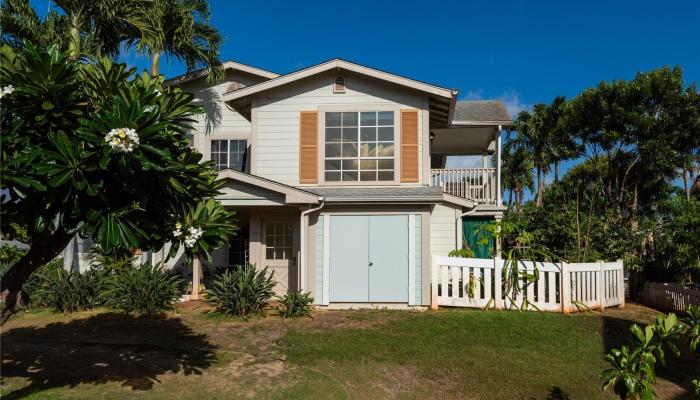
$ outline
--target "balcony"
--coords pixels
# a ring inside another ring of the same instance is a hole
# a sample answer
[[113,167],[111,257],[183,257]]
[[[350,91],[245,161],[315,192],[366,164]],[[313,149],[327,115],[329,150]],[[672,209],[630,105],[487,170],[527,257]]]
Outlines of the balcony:
[[495,168],[460,168],[458,169],[431,169],[430,186],[437,187],[441,187],[444,192],[457,197],[473,200],[481,204],[497,204],[498,194],[498,188]]

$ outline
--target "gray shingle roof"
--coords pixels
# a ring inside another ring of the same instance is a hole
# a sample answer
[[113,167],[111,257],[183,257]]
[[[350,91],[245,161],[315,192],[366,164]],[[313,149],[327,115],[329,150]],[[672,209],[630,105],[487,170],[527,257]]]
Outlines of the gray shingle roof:
[[467,122],[483,122],[506,121],[511,121],[511,117],[507,111],[502,101],[496,100],[471,100],[467,101],[457,101],[455,107],[452,123]]
[[317,194],[326,198],[326,200],[331,202],[336,201],[384,201],[388,200],[407,201],[417,200],[418,201],[430,201],[430,202],[442,200],[442,188],[422,186],[424,187],[393,187],[389,188],[383,187],[367,187],[363,188],[353,187],[323,188],[304,188],[304,190]]

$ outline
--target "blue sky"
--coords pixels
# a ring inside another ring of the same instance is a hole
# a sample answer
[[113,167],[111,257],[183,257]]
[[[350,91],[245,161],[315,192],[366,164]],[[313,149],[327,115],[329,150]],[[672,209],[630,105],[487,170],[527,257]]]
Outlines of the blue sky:
[[[406,0],[399,2],[382,0],[336,1],[246,1],[212,0],[213,22],[225,36],[222,59],[232,59],[280,73],[285,73],[333,58],[338,57],[443,86],[460,89],[460,99],[486,98],[503,100],[510,111],[514,112],[540,102],[549,102],[556,94],[571,97],[602,80],[633,78],[635,73],[666,65],[681,65],[687,81],[700,81],[700,1],[595,1],[420,1]],[[164,60],[161,69],[167,77],[185,71],[180,63]],[[141,68],[147,68],[147,61],[132,53],[124,56],[124,61]],[[33,4],[43,12],[49,6],[49,0],[32,0]]]

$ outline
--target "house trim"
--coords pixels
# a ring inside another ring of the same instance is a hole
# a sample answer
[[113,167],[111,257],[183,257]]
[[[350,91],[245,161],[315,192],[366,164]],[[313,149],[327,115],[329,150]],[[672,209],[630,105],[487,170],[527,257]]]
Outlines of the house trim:
[[390,82],[437,96],[452,100],[456,99],[457,90],[448,89],[425,83],[365,66],[340,59],[333,59],[314,66],[277,77],[267,81],[222,94],[222,98],[226,102],[239,99],[254,94],[281,86],[301,79],[334,69],[341,69],[357,73]]
[[218,179],[229,179],[245,183],[279,193],[285,196],[285,204],[318,204],[322,197],[312,193],[302,190],[277,182],[257,176],[234,170],[227,169],[218,172]]

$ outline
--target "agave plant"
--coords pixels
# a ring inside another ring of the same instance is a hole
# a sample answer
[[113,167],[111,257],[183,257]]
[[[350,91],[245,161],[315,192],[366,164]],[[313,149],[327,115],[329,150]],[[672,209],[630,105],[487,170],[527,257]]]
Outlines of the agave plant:
[[206,300],[215,305],[218,311],[228,314],[244,317],[262,310],[265,305],[274,294],[273,289],[275,284],[273,280],[273,273],[268,271],[267,267],[260,269],[256,269],[255,265],[247,264],[224,272],[215,278],[212,283],[210,289],[206,290]]
[[55,312],[72,312],[89,309],[102,304],[101,294],[105,283],[105,275],[101,269],[91,269],[83,273],[65,270],[58,264],[50,264],[38,272],[27,284],[34,287],[29,289],[30,299],[34,306],[43,306],[51,308]]
[[172,271],[164,269],[161,263],[155,265],[143,264],[134,268],[128,268],[115,272],[107,281],[104,293],[105,303],[109,307],[124,311],[128,313],[133,312],[147,314],[153,314],[173,308],[175,302],[180,296],[181,279]]
[[311,315],[311,303],[313,303],[313,299],[310,292],[293,291],[280,298],[280,303],[281,307],[279,311],[279,315],[284,318],[306,317]]

